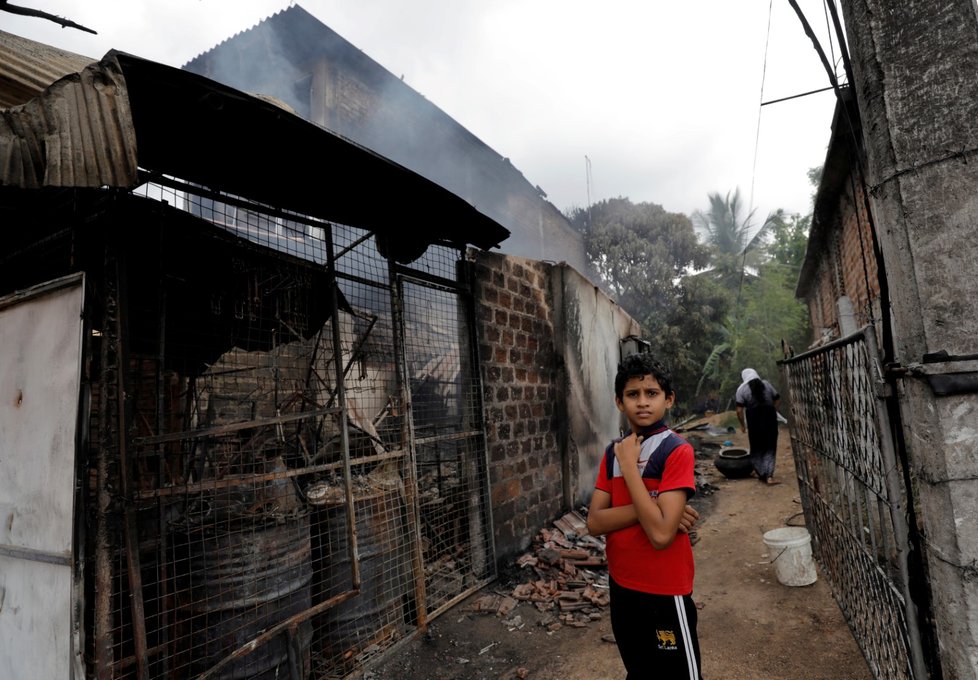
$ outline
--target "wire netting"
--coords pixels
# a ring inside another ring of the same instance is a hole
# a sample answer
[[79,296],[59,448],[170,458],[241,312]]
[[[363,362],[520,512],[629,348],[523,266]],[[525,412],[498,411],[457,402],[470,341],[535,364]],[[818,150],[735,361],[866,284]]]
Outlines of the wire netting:
[[286,213],[170,180],[136,192],[159,214],[145,250],[132,250],[107,238],[100,295],[107,302],[93,325],[88,504],[93,529],[87,542],[89,667],[113,677],[328,678],[350,676],[415,632],[431,617],[493,576],[492,532],[487,513],[487,477],[478,367],[471,343],[472,321],[459,248],[432,245],[413,266],[394,265],[380,254],[370,232]]
[[908,617],[908,577],[906,569],[909,536],[903,518],[908,498],[887,433],[888,424],[876,393],[881,387],[879,364],[868,330],[781,363],[788,390],[792,411],[791,434],[803,505],[815,552],[844,614],[876,678],[887,679],[914,678],[912,654],[920,646],[912,616]]

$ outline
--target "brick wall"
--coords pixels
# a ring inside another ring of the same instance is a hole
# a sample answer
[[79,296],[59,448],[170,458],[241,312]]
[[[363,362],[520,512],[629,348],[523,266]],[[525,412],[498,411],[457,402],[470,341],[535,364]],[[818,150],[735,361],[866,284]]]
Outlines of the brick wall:
[[850,298],[855,315],[857,326],[863,326],[870,322],[871,303],[879,298],[879,286],[876,260],[873,251],[872,235],[860,189],[857,184],[857,198],[854,202],[847,194],[842,229],[841,264],[846,295]]
[[473,261],[477,329],[482,364],[490,488],[497,557],[501,562],[527,547],[535,533],[563,511],[562,460],[557,434],[558,371],[554,340],[554,308],[549,286],[553,265],[495,253],[478,253]]
[[[834,227],[824,238],[827,244],[822,252],[812,293],[808,300],[811,320],[816,340],[840,337],[838,300],[842,294],[850,298],[857,328],[875,321],[879,322],[878,304],[880,292],[876,260],[873,250],[872,233],[859,183],[849,182],[838,195],[835,212]],[[856,196],[852,194],[853,183],[856,188]]]

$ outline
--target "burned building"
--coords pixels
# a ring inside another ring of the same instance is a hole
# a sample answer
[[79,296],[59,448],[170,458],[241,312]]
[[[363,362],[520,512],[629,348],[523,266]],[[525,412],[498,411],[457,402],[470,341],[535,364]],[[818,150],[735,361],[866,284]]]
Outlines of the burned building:
[[[616,430],[606,368],[618,358],[618,338],[636,333],[637,324],[571,269],[485,252],[508,237],[506,228],[426,178],[297,116],[274,97],[257,97],[193,74],[115,51],[91,64],[0,33],[0,48],[16,56],[4,62],[4,104],[0,114],[0,215],[8,229],[0,256],[0,622],[0,677],[251,677],[330,678],[356,674],[495,576],[498,557],[526,546],[541,523],[582,499],[599,442]],[[588,399],[603,403],[609,418],[593,417]],[[295,149],[329,163],[297,163]]]
[[298,114],[403,165],[452,191],[510,230],[511,236],[500,246],[501,252],[540,261],[563,262],[596,281],[585,255],[582,238],[539,187],[530,183],[516,167],[433,103],[300,6],[295,4],[229,38],[183,65],[185,69],[245,91],[267,93],[290,105]]
[[[6,648],[30,647],[31,631],[57,623],[56,648],[40,672],[51,677],[169,677],[328,677],[345,673],[416,629],[430,614],[494,575],[481,403],[463,258],[467,244],[492,248],[508,231],[436,184],[264,101],[192,74],[123,54],[112,53],[0,116],[4,169],[0,202],[5,224],[17,226],[5,241],[0,279],[5,400],[3,514],[0,554],[7,605],[0,621]],[[9,678],[36,675],[38,658],[3,655]],[[332,161],[318,174],[291,157],[299,147]],[[416,225],[408,242],[401,238],[405,224]]]

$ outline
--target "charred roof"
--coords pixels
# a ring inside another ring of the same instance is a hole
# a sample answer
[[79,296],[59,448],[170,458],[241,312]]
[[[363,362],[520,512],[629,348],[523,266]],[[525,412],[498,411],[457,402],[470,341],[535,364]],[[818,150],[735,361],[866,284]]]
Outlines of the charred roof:
[[258,97],[189,72],[113,50],[100,61],[60,79],[29,102],[0,112],[0,186],[31,188],[58,187],[135,187],[156,176],[168,176],[309,216],[367,229],[380,235],[401,238],[406,234],[419,241],[492,248],[509,236],[509,231],[461,198],[421,175],[292,113],[267,98]]

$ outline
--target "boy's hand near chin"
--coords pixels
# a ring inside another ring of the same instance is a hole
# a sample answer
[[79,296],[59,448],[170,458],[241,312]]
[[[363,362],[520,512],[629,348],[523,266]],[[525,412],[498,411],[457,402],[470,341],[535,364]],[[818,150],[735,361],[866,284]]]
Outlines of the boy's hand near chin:
[[636,469],[641,451],[641,444],[642,438],[636,434],[630,434],[615,445],[614,452],[623,471],[626,465]]

